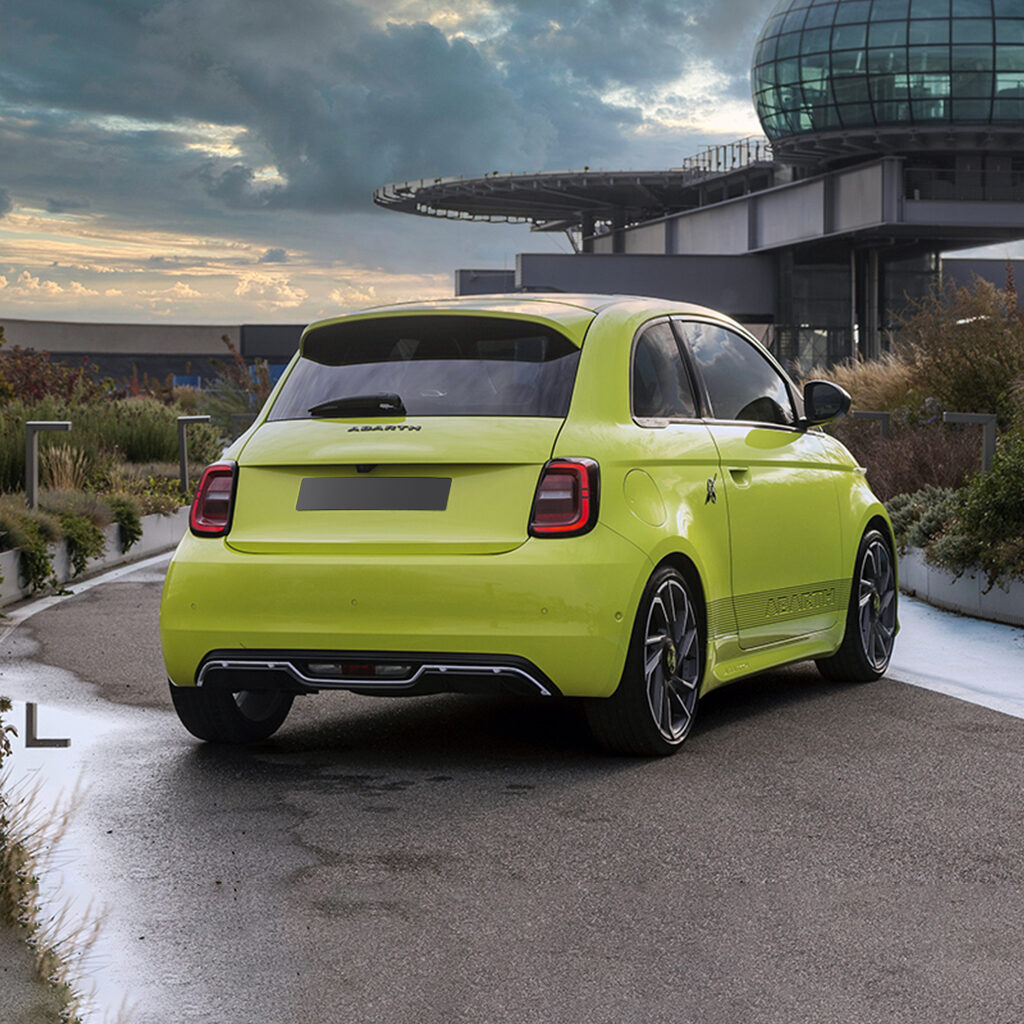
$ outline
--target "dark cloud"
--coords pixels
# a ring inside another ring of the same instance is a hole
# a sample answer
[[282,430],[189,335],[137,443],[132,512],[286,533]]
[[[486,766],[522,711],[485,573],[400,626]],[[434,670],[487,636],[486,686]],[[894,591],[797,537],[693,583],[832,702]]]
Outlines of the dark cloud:
[[45,208],[48,212],[58,214],[71,211],[88,208],[90,204],[88,200],[83,201],[70,199],[61,199],[49,197],[45,201]]
[[13,202],[7,189],[0,187],[0,218],[2,218],[13,209]]
[[[492,0],[486,39],[448,38],[431,24],[375,21],[368,6],[349,0],[107,0],[35,0],[6,21],[0,91],[12,109],[30,113],[8,127],[17,142],[52,151],[32,175],[25,164],[21,181],[54,195],[61,184],[86,181],[125,202],[212,207],[239,213],[283,209],[327,212],[369,207],[372,189],[388,182],[436,176],[596,165],[636,166],[628,140],[646,116],[639,105],[606,98],[614,90],[643,99],[713,54],[729,95],[743,95],[752,41],[768,12],[758,0]],[[229,158],[189,146],[188,122],[239,126]]]
[[277,247],[273,248],[269,248],[263,253],[258,262],[262,264],[271,263],[284,263],[288,261],[288,255],[285,249]]

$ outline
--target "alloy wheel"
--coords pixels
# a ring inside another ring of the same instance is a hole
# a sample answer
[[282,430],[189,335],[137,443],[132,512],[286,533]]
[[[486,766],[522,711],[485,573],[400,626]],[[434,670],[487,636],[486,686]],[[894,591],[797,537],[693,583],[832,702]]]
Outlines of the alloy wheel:
[[653,721],[663,736],[671,742],[679,742],[689,730],[696,708],[701,671],[700,640],[696,613],[685,584],[674,575],[664,579],[652,597],[648,611],[644,636],[643,663],[647,699]]
[[864,550],[860,568],[859,588],[858,621],[862,647],[865,657],[875,670],[882,671],[887,666],[893,647],[896,629],[895,575],[891,554],[886,544],[876,536]]

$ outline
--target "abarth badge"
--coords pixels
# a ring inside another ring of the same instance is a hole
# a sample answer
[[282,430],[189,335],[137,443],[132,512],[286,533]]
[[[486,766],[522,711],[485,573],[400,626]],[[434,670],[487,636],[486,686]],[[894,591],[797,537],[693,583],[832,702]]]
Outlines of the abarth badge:
[[707,479],[707,489],[705,501],[705,504],[717,502],[717,496],[715,484],[717,477],[717,473],[712,478]]

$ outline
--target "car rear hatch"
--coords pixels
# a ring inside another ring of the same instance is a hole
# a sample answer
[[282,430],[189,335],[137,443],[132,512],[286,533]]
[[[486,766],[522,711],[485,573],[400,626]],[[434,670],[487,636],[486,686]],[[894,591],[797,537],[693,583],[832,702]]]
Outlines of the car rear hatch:
[[488,554],[511,550],[527,540],[530,511],[541,468],[549,458],[569,405],[579,345],[548,322],[465,314],[420,313],[344,320],[309,329],[303,339],[301,356],[285,380],[267,417],[248,440],[240,456],[233,519],[227,542],[235,551],[264,554]]

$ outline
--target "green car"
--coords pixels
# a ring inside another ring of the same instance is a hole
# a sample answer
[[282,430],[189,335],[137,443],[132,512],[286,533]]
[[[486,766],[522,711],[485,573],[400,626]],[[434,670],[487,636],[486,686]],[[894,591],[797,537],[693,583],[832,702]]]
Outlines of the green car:
[[898,627],[895,545],[888,516],[844,445],[815,427],[845,414],[850,398],[831,382],[811,381],[800,393],[771,355],[736,322],[703,307],[665,300],[617,296],[525,294],[393,306],[314,323],[255,423],[203,474],[184,537],[168,571],[161,609],[162,643],[173,703],[184,726],[200,739],[218,742],[262,741],[282,724],[296,696],[334,689],[389,696],[458,692],[498,692],[581,699],[596,740],[611,751],[643,756],[673,753],[692,727],[700,696],[718,686],[780,665],[812,659],[830,680],[872,680],[885,673]]

